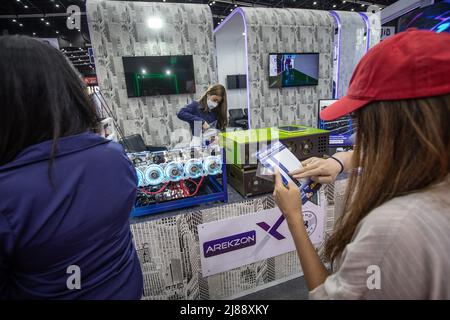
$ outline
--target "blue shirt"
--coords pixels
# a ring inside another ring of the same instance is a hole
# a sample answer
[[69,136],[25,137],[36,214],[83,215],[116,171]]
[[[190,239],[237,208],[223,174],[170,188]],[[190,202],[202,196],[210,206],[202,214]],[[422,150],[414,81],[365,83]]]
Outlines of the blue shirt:
[[[189,123],[190,128],[193,135],[198,136],[200,135],[201,127],[202,129],[203,122],[207,122],[211,127],[216,128],[217,126],[217,116],[214,111],[206,112],[203,111],[198,101],[194,101],[187,105],[180,110],[177,114],[178,118]],[[194,132],[194,124],[197,120],[199,123],[198,132]]]
[[[47,141],[31,146],[21,152],[14,161],[0,167],[0,299],[139,299],[143,292],[143,280],[139,262],[132,240],[129,224],[129,214],[136,197],[136,173],[120,145],[102,138],[92,133],[84,133],[59,139],[58,149],[53,168],[53,187],[48,177],[49,157],[52,141]],[[71,276],[77,275],[71,269],[72,264],[80,268],[80,289],[69,290],[67,283],[76,283]]]

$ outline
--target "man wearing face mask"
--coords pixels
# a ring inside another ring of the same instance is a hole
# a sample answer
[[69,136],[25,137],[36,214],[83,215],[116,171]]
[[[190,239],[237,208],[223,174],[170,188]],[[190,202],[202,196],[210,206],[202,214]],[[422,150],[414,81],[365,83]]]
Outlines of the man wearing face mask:
[[179,119],[188,122],[193,136],[200,136],[200,132],[213,128],[220,130],[225,130],[227,123],[227,100],[226,89],[221,84],[216,84],[209,87],[208,89],[201,97],[198,101],[194,101],[181,109],[177,114]]

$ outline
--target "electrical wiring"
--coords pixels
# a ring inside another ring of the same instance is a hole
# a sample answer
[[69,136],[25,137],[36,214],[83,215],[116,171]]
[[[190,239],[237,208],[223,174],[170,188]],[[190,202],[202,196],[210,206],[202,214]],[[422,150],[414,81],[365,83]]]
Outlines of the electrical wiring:
[[161,193],[166,188],[169,183],[168,182],[164,184],[158,191],[152,192],[148,191],[143,188],[140,189],[140,191],[146,194],[151,195],[155,195]]

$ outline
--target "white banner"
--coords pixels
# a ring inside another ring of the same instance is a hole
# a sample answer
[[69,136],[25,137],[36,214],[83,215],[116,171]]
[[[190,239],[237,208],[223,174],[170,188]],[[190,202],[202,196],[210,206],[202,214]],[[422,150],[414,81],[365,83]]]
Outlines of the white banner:
[[[255,213],[241,216],[231,219],[202,224],[198,226],[202,271],[204,277],[219,273],[295,250],[295,246],[285,220],[280,210],[277,207]],[[323,241],[325,210],[324,201],[320,201],[321,206],[308,201],[303,207],[305,225],[311,240],[315,244],[319,244]]]

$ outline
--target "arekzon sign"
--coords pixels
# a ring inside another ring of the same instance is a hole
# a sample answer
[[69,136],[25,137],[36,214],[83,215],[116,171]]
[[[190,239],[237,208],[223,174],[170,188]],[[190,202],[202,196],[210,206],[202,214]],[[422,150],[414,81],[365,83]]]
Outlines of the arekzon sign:
[[[202,272],[203,276],[207,276],[219,273],[295,250],[295,246],[283,216],[278,208],[274,208],[255,213],[241,216],[235,218],[202,224],[198,226],[201,255]],[[322,242],[324,226],[324,207],[308,201],[303,207],[303,214],[306,227],[313,243],[318,244]]]

